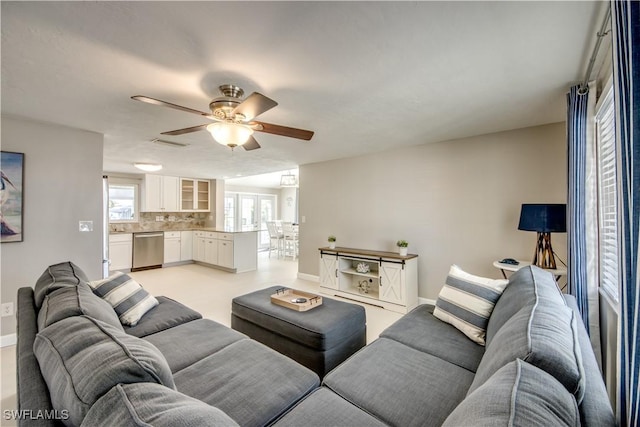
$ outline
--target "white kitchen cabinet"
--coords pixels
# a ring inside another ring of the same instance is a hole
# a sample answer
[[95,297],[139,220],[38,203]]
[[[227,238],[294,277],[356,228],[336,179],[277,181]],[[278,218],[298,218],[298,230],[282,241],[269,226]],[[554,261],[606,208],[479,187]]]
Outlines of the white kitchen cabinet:
[[209,235],[205,238],[204,253],[204,262],[210,264],[214,265],[218,265],[218,241],[215,235],[217,233],[206,233]]
[[181,235],[180,231],[165,231],[164,234],[164,264],[173,263],[181,261]]
[[180,261],[189,261],[193,259],[193,231],[180,231]]
[[179,191],[180,198],[179,205],[181,211],[187,211],[206,212],[210,211],[210,183],[208,180],[204,180],[189,178],[180,178]]
[[233,240],[222,240],[218,240],[218,265],[227,268],[233,268],[234,264],[234,244]]
[[146,212],[179,212],[179,177],[177,177],[146,174],[144,178],[142,189],[142,204],[141,211]]
[[253,231],[249,232],[230,233],[224,232],[198,230],[193,232],[193,260],[210,266],[217,267],[224,270],[236,273],[256,270],[257,266],[257,232]]
[[202,231],[193,231],[193,260],[203,262],[205,261],[205,250],[206,232]]
[[418,256],[414,254],[402,256],[397,253],[358,249],[344,248],[331,249],[323,246],[320,250],[320,288],[322,292],[380,306],[399,313],[406,313],[418,305],[418,281],[417,264]]
[[113,234],[109,235],[109,258],[110,262],[109,269],[110,271],[121,270],[130,271],[132,267],[132,250],[133,246],[132,241],[132,233],[123,233],[121,234]]

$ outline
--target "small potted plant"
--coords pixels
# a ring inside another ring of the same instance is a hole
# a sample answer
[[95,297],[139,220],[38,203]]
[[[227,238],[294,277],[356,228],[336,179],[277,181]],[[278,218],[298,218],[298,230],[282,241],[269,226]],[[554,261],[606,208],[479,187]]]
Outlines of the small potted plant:
[[408,242],[405,240],[399,240],[397,241],[397,245],[399,248],[399,253],[401,256],[405,256],[407,255],[408,247]]
[[327,240],[328,240],[329,244],[329,248],[331,249],[335,249],[336,243],[336,237],[332,235],[330,235]]

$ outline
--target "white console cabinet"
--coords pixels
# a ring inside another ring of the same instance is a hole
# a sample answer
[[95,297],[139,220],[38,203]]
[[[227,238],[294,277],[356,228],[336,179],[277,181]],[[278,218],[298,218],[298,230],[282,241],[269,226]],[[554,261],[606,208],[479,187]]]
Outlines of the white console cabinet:
[[331,249],[326,246],[320,249],[320,286],[321,292],[332,295],[339,296],[375,305],[400,313],[406,313],[418,305],[418,292],[417,255],[413,254],[402,256],[397,253],[347,248],[339,248]]

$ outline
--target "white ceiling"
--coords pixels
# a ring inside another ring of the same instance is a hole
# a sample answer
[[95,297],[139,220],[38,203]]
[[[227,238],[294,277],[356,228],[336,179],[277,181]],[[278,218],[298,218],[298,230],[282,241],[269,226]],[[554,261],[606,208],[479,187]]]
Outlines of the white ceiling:
[[[164,174],[210,178],[254,174],[291,169],[297,165],[413,145],[561,121],[565,115],[565,93],[570,85],[582,79],[606,2],[103,2],[2,2],[2,113],[104,133],[104,170],[110,172],[135,172],[132,162],[161,162]],[[262,121],[316,131],[310,143],[261,133],[255,135],[263,149],[233,151],[213,142],[207,131],[163,139],[188,143],[187,148],[170,148],[149,142],[161,132],[204,123],[198,116],[130,100],[131,95],[141,94],[205,111],[221,83],[241,85],[247,95],[256,90],[276,100],[280,105],[258,117]]]

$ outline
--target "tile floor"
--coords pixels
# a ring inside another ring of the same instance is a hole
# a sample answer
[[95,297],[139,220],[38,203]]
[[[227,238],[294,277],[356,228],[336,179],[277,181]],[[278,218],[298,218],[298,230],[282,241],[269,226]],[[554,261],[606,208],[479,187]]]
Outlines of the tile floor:
[[[231,301],[234,297],[260,289],[278,284],[311,292],[319,293],[318,283],[297,278],[297,261],[268,258],[267,253],[260,253],[258,259],[258,269],[253,272],[232,274],[195,264],[190,264],[166,268],[137,272],[130,274],[153,295],[164,295],[181,302],[199,312],[205,317],[230,327]],[[16,375],[15,346],[0,348],[1,378],[1,409],[0,426],[16,426],[15,422],[4,419],[4,410],[16,409]],[[374,341],[383,330],[403,315],[362,303],[366,310],[367,322],[367,343]]]

